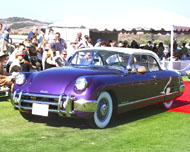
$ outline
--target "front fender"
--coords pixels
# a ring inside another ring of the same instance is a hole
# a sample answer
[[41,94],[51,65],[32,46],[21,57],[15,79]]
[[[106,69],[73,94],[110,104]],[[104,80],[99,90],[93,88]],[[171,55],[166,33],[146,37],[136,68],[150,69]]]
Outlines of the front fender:
[[16,90],[21,90],[28,91],[28,87],[31,82],[33,77],[35,76],[36,72],[23,72],[24,75],[25,73],[26,78],[26,82],[22,85],[18,85],[15,83],[13,88],[13,92]]
[[78,99],[95,100],[97,100],[98,97],[101,92],[107,90],[114,90],[115,86],[117,86],[118,82],[117,77],[116,75],[114,79],[114,75],[102,75],[96,76],[98,75],[94,75],[92,76],[84,76],[88,82],[88,86],[87,87],[84,91],[80,91],[76,90],[75,83],[75,81],[74,81],[68,85],[64,92],[66,95],[70,94],[77,98]]

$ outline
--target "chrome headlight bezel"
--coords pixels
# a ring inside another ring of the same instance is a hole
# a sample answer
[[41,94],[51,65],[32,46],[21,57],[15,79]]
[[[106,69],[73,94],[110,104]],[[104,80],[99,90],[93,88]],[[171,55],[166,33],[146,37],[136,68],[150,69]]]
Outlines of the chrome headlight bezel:
[[19,73],[16,77],[15,83],[18,85],[23,85],[25,83],[26,79],[26,78],[25,74],[21,73]]
[[88,85],[88,82],[85,77],[79,77],[78,79],[77,77],[75,84],[76,90],[81,91],[82,91],[86,89]]

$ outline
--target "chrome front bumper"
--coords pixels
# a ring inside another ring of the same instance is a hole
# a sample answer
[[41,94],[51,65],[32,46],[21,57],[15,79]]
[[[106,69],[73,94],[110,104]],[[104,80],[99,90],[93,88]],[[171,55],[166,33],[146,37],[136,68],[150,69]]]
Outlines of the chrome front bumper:
[[[15,108],[19,110],[20,111],[31,111],[32,109],[32,104],[35,103],[42,104],[46,104],[50,106],[48,112],[58,113],[61,116],[66,115],[67,117],[71,117],[71,115],[76,113],[76,111],[79,112],[95,112],[97,108],[97,101],[95,100],[76,100],[75,97],[74,97],[70,95],[64,96],[66,95],[53,95],[41,94],[25,93],[22,91],[15,90],[14,93],[11,94],[11,102]],[[50,107],[55,107],[53,108]],[[48,98],[48,102],[47,100]]]

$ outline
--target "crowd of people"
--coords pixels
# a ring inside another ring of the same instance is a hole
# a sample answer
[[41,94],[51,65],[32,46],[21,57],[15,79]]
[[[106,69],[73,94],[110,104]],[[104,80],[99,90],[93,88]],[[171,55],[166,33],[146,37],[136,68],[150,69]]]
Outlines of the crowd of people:
[[[154,43],[154,44],[150,41],[147,42],[147,44],[143,45],[138,44],[134,39],[131,43],[130,45],[127,41],[119,42],[117,46],[119,47],[134,48],[139,49],[143,49],[150,50],[154,52],[159,56],[160,60],[170,60],[171,57],[170,52],[171,54],[171,49],[170,45],[164,45],[163,42],[158,43],[160,44]],[[185,43],[184,42],[181,46],[177,44],[177,42],[175,39],[173,46],[173,59],[177,61],[178,60],[190,60],[190,42],[189,44]]]
[[[130,44],[126,41],[116,43],[118,42],[116,40],[104,41],[101,38],[97,39],[97,43],[93,46],[91,40],[88,35],[83,36],[81,32],[76,35],[76,39],[72,40],[68,45],[66,42],[61,36],[62,35],[58,32],[55,33],[53,29],[49,29],[47,32],[45,28],[38,29],[40,28],[34,26],[31,32],[29,32],[27,39],[20,43],[16,46],[12,45],[9,37],[11,30],[9,27],[5,27],[2,33],[3,27],[0,23],[0,36],[1,42],[0,46],[1,50],[0,51],[0,78],[3,82],[0,81],[0,86],[10,83],[11,77],[6,75],[19,72],[30,72],[39,71],[54,67],[61,67],[66,65],[70,57],[74,54],[77,49],[85,48],[100,47],[115,47],[142,48],[153,51],[159,56],[161,60],[164,59],[169,59],[170,55],[170,46],[165,46],[161,41],[158,45],[153,43],[149,40],[146,45],[143,46],[139,45],[134,39]],[[176,41],[174,43],[174,58],[179,59],[185,60],[186,59],[190,59],[190,53],[189,49],[185,43],[183,43],[182,47],[179,47]],[[6,65],[6,71],[4,71],[4,65]],[[7,78],[5,82],[5,78]]]
[[54,67],[61,67],[66,65],[68,60],[74,54],[77,49],[84,48],[88,48],[93,47],[91,40],[86,34],[83,38],[81,31],[77,34],[75,39],[68,44],[66,42],[61,36],[60,32],[54,32],[53,28],[48,31],[44,28],[39,29],[38,27],[34,26],[31,32],[30,32],[25,40],[17,45],[13,45],[9,36],[11,31],[10,27],[5,27],[3,31],[3,26],[4,25],[0,24],[0,74],[1,72],[0,79],[5,83],[0,83],[0,87],[6,85],[13,80],[15,73],[22,72],[32,72],[39,71]]
[[[41,30],[40,28],[40,33],[38,36],[38,28],[34,26],[32,31],[29,33],[27,38],[23,42],[18,44],[18,46],[14,47],[9,41],[10,28],[6,28],[5,27],[4,32],[1,36],[1,52],[6,53],[8,57],[8,60],[6,66],[6,72],[10,73],[17,72],[31,72],[38,71],[54,67],[58,67],[65,66],[67,62],[68,59],[74,54],[76,49],[89,47],[93,47],[88,36],[84,36],[84,40],[83,41],[82,34],[83,33],[78,33],[75,40],[70,42],[70,44],[68,45],[59,32],[54,33],[53,29],[50,29],[46,35],[46,29],[42,28]],[[14,48],[15,49],[10,49],[10,48]]]

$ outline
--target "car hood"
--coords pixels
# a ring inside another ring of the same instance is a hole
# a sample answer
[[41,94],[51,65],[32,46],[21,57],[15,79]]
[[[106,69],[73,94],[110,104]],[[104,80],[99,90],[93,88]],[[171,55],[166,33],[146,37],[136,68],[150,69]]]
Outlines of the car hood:
[[84,68],[70,67],[66,67],[62,68],[56,68],[50,69],[36,73],[31,80],[31,81],[28,85],[27,91],[31,93],[35,93],[52,94],[62,94],[67,86],[73,81],[77,79],[77,78],[81,76],[92,75],[103,75],[118,74],[122,71],[114,70],[114,69],[91,67],[92,68],[87,67],[89,68],[82,67]]

